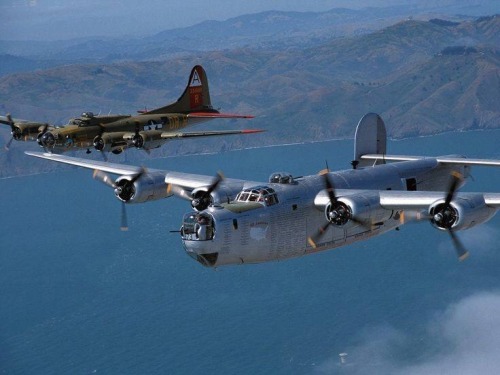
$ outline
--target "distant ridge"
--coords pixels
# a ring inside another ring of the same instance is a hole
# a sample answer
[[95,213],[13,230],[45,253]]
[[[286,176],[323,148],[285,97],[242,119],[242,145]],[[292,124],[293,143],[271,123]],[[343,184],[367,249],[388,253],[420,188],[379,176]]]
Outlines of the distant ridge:
[[[175,99],[185,84],[185,73],[195,64],[201,63],[208,73],[213,103],[227,112],[251,113],[257,116],[252,122],[252,127],[268,129],[264,136],[197,142],[172,142],[152,155],[203,152],[282,143],[290,143],[353,136],[356,123],[365,112],[379,112],[384,119],[391,137],[399,138],[434,134],[445,131],[500,128],[500,17],[496,15],[460,22],[432,19],[428,21],[409,19],[367,34],[340,38],[333,37],[319,45],[291,48],[240,48],[204,52],[158,61],[126,61],[110,64],[95,63],[66,65],[32,72],[11,74],[0,78],[0,112],[9,112],[18,117],[63,124],[70,118],[87,110],[95,112],[131,113],[140,108],[158,106]],[[0,165],[17,162],[12,156],[0,155]],[[10,136],[6,127],[0,134],[6,142]],[[16,142],[13,148],[33,147]],[[244,126],[249,124],[238,122],[234,126]]]

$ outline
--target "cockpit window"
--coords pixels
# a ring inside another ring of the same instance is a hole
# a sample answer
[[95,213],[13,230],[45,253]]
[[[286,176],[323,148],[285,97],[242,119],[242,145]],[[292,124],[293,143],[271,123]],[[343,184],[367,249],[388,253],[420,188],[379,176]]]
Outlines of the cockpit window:
[[279,203],[278,198],[275,190],[269,187],[263,186],[259,186],[251,188],[244,190],[237,195],[235,201],[240,202],[257,202],[262,204],[266,206],[270,206]]

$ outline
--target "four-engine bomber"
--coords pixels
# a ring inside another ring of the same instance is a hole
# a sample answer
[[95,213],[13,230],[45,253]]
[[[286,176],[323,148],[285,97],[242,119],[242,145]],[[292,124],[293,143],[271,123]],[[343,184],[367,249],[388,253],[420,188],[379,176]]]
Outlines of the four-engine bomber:
[[[488,221],[500,206],[500,193],[458,193],[469,176],[471,165],[500,166],[500,160],[469,159],[458,156],[428,157],[386,155],[386,128],[380,116],[371,112],[361,119],[356,130],[354,158],[351,169],[334,172],[327,170],[309,176],[295,177],[286,172],[276,172],[265,182],[225,178],[219,172],[216,177],[169,171],[162,171],[43,153],[27,153],[33,156],[96,170],[94,177],[110,186],[123,205],[157,200],[173,196],[190,201],[192,210],[183,216],[180,231],[181,240],[188,255],[208,267],[282,260],[338,247],[361,241],[397,228],[411,220],[429,220],[435,228],[449,233],[460,261],[469,254],[455,233]],[[107,173],[119,175],[113,180]]]

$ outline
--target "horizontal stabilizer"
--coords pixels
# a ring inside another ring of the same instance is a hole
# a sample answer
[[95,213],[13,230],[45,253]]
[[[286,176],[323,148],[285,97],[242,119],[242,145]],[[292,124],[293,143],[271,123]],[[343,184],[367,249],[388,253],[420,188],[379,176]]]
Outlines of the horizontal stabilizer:
[[373,154],[368,154],[360,156],[363,160],[386,161],[411,161],[425,159],[436,159],[438,163],[445,164],[470,165],[468,166],[493,166],[500,167],[500,160],[484,159],[478,159],[455,157],[435,157],[415,156],[395,155]]

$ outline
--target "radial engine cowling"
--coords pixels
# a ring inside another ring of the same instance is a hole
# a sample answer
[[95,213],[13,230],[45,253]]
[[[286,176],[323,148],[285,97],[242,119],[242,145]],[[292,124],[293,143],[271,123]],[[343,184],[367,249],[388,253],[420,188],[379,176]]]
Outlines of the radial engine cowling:
[[120,152],[114,152],[118,150],[121,152],[122,148],[127,145],[127,142],[123,139],[123,135],[120,133],[115,134],[111,133],[105,133],[102,135],[98,135],[94,138],[93,143],[94,148],[99,151],[107,151],[107,152],[111,151],[116,153]]
[[38,135],[47,129],[49,125],[45,124],[27,122],[25,123],[16,123],[12,132],[13,138],[17,140],[23,139],[38,140]]
[[141,177],[132,183],[133,176],[120,176],[115,182],[116,187],[115,190],[115,194],[118,199],[127,203],[141,203],[166,198],[173,194],[166,188],[168,187],[165,181],[165,175],[161,172],[154,173],[146,172]]
[[236,196],[241,190],[241,186],[239,185],[232,186],[222,185],[208,195],[208,191],[209,187],[207,186],[194,189],[191,193],[191,197],[192,199],[191,204],[194,209],[198,211],[202,211],[206,209],[209,205],[225,203],[233,200]]
[[[361,192],[358,194],[340,197],[338,198],[338,202],[346,207],[349,211],[351,217],[364,222],[375,224],[390,219],[392,211],[385,209],[380,206],[380,200],[377,192]],[[325,212],[328,214],[329,207],[327,205]]]
[[429,211],[431,218],[431,222],[433,226],[441,230],[464,230],[483,223],[487,221],[495,214],[496,210],[486,205],[482,194],[465,194],[456,198],[450,203],[450,207],[446,208],[444,199],[437,201],[430,206]]
[[147,131],[143,131],[136,133],[129,133],[125,134],[123,138],[131,143],[132,146],[140,149],[141,148],[151,149],[160,146],[164,142],[161,136],[162,131],[158,130],[151,130]]
[[378,192],[362,191],[364,190],[356,191],[350,190],[346,196],[343,190],[339,190],[339,197],[332,203],[326,191],[321,191],[315,198],[314,203],[317,208],[325,212],[326,219],[335,225],[340,226],[344,225],[351,221],[369,224],[374,224],[382,222],[389,219],[392,215],[392,211],[383,208],[380,204],[380,198]]

